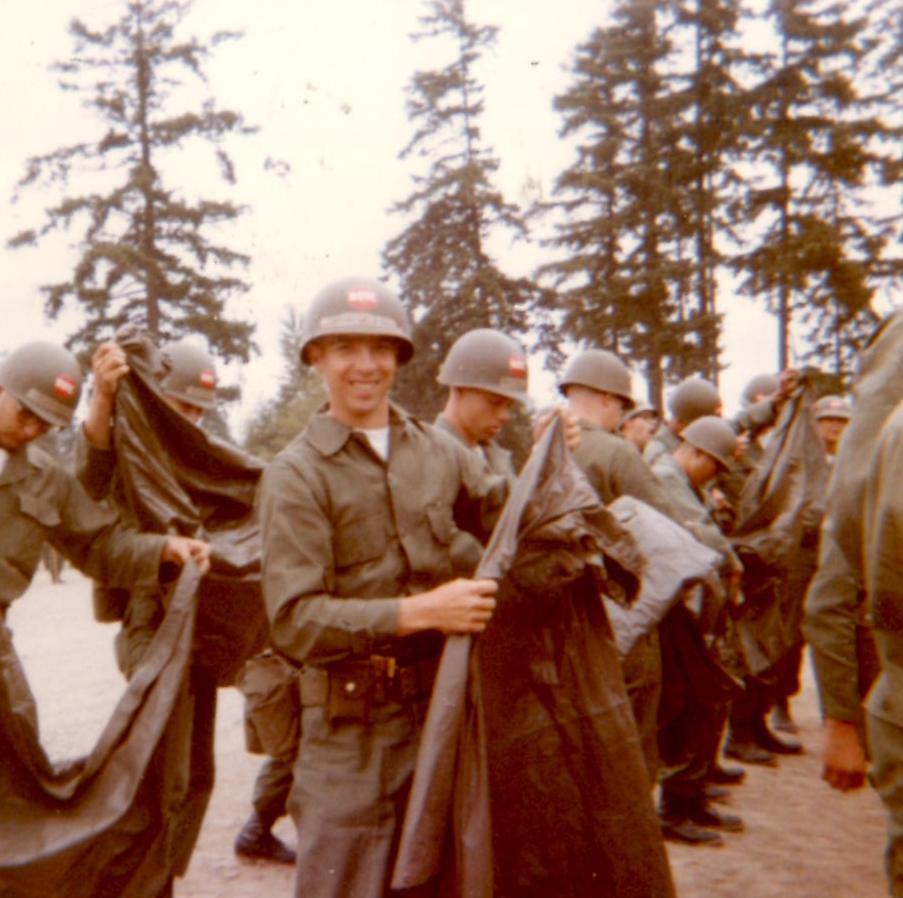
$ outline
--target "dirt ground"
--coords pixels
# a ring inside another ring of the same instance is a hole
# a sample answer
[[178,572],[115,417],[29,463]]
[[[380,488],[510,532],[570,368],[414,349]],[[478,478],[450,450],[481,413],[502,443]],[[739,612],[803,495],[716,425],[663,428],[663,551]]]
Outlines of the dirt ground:
[[[792,708],[807,752],[803,756],[783,759],[778,769],[749,768],[746,784],[732,791],[731,810],[744,818],[746,832],[728,836],[721,848],[668,847],[680,898],[878,898],[886,894],[881,864],[885,823],[879,801],[870,789],[851,795],[836,794],[818,779],[819,719],[811,676],[807,673],[804,689]],[[28,594],[12,607],[9,622],[39,704],[43,742],[53,758],[64,758],[86,752],[98,736],[122,685],[111,654],[115,626],[94,623],[88,582],[67,569],[63,585],[52,585],[42,570]],[[244,752],[241,700],[235,689],[220,690],[217,730],[217,786],[188,875],[176,884],[176,898],[288,898],[292,893],[292,870],[282,867],[237,861],[232,850],[232,841],[250,810],[251,787],[262,760]],[[281,820],[276,831],[290,842],[294,836],[291,821]]]

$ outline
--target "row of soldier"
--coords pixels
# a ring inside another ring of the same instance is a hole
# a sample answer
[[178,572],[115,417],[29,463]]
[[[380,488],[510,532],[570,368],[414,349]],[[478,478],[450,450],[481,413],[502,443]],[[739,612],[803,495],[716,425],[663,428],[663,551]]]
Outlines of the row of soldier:
[[[262,582],[274,651],[300,681],[301,725],[296,757],[268,760],[255,787],[253,814],[235,842],[238,854],[297,864],[296,895],[387,895],[420,730],[423,706],[430,693],[444,634],[480,634],[494,614],[496,582],[471,579],[482,547],[516,475],[509,455],[496,441],[518,403],[528,403],[526,355],[514,338],[488,328],[468,332],[454,344],[442,366],[438,383],[449,390],[446,405],[433,426],[416,420],[389,401],[395,374],[415,350],[401,303],[380,283],[353,278],[327,286],[310,304],[299,359],[319,372],[329,403],[264,471],[258,496],[262,541]],[[799,686],[802,598],[813,569],[819,522],[813,519],[799,547],[800,571],[785,608],[790,648],[766,675],[752,676],[740,660],[730,622],[751,575],[730,539],[737,499],[782,406],[799,387],[795,371],[755,379],[744,393],[742,410],[731,422],[723,418],[717,388],[696,377],[671,392],[667,421],[633,398],[629,370],[613,353],[593,348],[574,355],[558,383],[564,404],[537,421],[537,435],[559,414],[574,458],[603,503],[632,495],[677,523],[719,556],[721,612],[704,623],[679,605],[621,660],[650,784],[660,783],[660,828],[665,838],[701,845],[717,844],[743,821],[716,806],[744,770],[721,765],[720,753],[745,763],[774,765],[778,754],[799,752],[788,702]],[[81,376],[75,360],[58,347],[32,343],[7,357],[0,372],[0,422],[6,483],[19,476],[46,513],[36,514],[22,501],[12,517],[22,537],[11,550],[23,575],[2,596],[5,605],[26,589],[46,539],[103,586],[121,587],[117,659],[126,677],[134,674],[165,612],[166,562],[207,564],[207,546],[198,538],[138,536],[128,497],[117,486],[112,424],[118,386],[130,368],[123,348],[108,342],[93,357],[94,383],[86,420],[78,430],[79,478],[92,499],[113,499],[99,507],[43,455],[24,448],[50,426],[68,423],[77,404]],[[154,895],[172,894],[172,878],[184,871],[213,783],[213,725],[217,686],[192,669],[192,719],[179,736],[190,759],[193,805],[183,825],[181,844]],[[197,424],[214,401],[216,380],[210,358],[188,343],[167,346],[160,391],[178,414]],[[851,407],[839,396],[818,401],[814,415],[830,459]],[[298,826],[297,853],[274,837],[270,828],[287,807]],[[379,684],[359,715],[351,693],[363,682]]]

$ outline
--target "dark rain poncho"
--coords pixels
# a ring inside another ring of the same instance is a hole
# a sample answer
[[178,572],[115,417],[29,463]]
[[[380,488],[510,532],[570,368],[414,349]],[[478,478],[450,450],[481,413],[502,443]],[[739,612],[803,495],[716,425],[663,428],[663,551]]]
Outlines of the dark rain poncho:
[[162,401],[153,378],[153,352],[141,339],[122,337],[132,371],[119,387],[116,416],[116,460],[129,502],[144,529],[208,538],[212,547],[212,571],[200,581],[195,567],[187,567],[169,598],[166,613],[101,736],[88,757],[63,765],[53,765],[39,743],[33,699],[7,632],[0,627],[0,812],[0,897],[5,898],[139,898],[157,894],[172,874],[184,870],[194,839],[184,828],[186,818],[185,746],[181,720],[190,704],[190,667],[199,662],[222,683],[229,683],[246,658],[262,646],[267,632],[259,584],[259,537],[252,502],[261,467],[253,460],[185,422]]
[[798,616],[790,613],[789,604],[800,598],[786,595],[785,584],[800,547],[804,530],[809,523],[820,519],[827,471],[824,455],[811,412],[812,396],[804,385],[784,406],[770,435],[762,458],[744,485],[740,501],[738,521],[731,538],[744,566],[743,592],[744,600],[737,614],[736,627],[745,663],[750,674],[759,675],[776,663],[798,640],[797,626]]
[[462,636],[447,639],[424,731],[393,879],[394,888],[408,888],[432,881],[445,893],[470,898],[516,896],[667,898],[674,893],[638,737],[622,679],[617,652],[600,597],[603,582],[600,548],[623,570],[641,567],[635,544],[601,505],[567,452],[557,423],[537,445],[516,485],[475,576],[501,579],[497,610],[487,630],[475,640]]

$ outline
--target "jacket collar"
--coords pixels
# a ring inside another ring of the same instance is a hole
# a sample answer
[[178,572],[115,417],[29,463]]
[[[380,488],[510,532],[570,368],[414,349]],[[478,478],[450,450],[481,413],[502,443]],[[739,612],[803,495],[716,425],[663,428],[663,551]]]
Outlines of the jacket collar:
[[[308,423],[304,438],[322,455],[329,456],[336,454],[343,448],[355,430],[329,414],[327,405],[323,405]],[[393,430],[397,428],[407,428],[412,420],[410,415],[398,406],[390,402],[389,411],[389,425]]]
[[0,485],[11,483],[25,478],[33,467],[32,453],[29,445],[17,451],[9,453],[5,465],[0,473]]

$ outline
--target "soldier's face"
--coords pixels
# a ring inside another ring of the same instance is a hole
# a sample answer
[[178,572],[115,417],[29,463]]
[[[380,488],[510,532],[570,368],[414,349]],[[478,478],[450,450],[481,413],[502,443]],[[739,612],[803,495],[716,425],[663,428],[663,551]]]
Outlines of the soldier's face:
[[817,429],[826,451],[830,454],[836,453],[837,445],[842,434],[848,422],[846,419],[830,418],[823,418],[817,421]]
[[373,336],[330,336],[319,339],[310,346],[309,355],[313,366],[322,377],[328,393],[330,414],[349,426],[368,428],[385,426],[388,422],[388,398],[398,366],[398,343],[395,339]]
[[462,432],[462,436],[472,445],[491,441],[497,436],[510,419],[514,403],[513,399],[476,388],[457,388],[456,417],[455,422]]
[[643,412],[624,422],[621,426],[621,431],[624,437],[642,451],[651,439],[658,425],[658,419],[653,413]]
[[596,423],[604,429],[611,433],[616,431],[625,409],[625,403],[622,398],[610,393],[595,391],[595,399],[597,411],[597,418]]
[[169,394],[164,394],[164,401],[184,418],[193,424],[198,425],[204,414],[204,409],[200,407],[187,402],[179,398]]
[[0,390],[0,447],[11,452],[15,452],[47,431],[51,425],[39,418],[18,402],[13,395],[4,390]]

